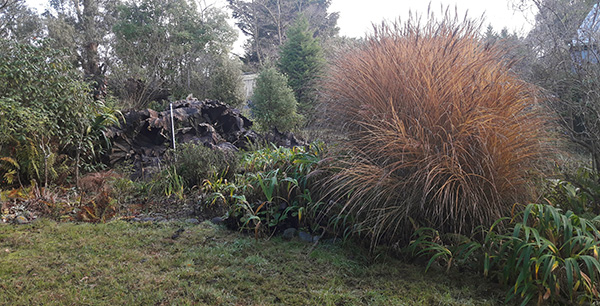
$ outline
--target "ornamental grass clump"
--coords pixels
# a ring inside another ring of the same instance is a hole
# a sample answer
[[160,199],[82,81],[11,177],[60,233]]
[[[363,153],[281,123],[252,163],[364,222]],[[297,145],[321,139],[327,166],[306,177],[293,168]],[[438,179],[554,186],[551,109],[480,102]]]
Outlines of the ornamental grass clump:
[[324,186],[330,201],[328,212],[344,219],[353,223],[352,228],[373,238],[373,243],[391,239],[400,240],[409,238],[415,226],[430,226],[443,232],[470,233],[479,225],[488,226],[509,213],[515,202],[525,203],[532,196],[529,177],[541,155],[544,120],[539,114],[538,92],[534,86],[520,79],[510,69],[512,64],[502,60],[502,52],[496,47],[483,44],[479,39],[478,26],[469,20],[460,21],[447,15],[442,21],[431,20],[423,26],[410,20],[403,27],[396,23],[379,25],[362,45],[340,55],[330,67],[324,90],[326,107],[333,125],[341,128],[348,140],[342,147],[346,157],[331,166],[333,174]]

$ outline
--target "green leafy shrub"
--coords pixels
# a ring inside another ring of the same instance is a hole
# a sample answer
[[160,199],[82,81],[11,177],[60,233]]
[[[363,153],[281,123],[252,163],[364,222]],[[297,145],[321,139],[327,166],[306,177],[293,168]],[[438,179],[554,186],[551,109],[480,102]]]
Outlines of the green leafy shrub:
[[[153,174],[150,180],[132,181],[128,179],[117,179],[112,182],[114,188],[123,191],[115,196],[121,204],[132,204],[132,202],[152,202],[156,200],[173,197],[179,200],[183,200],[195,190],[199,190],[201,198],[205,194],[228,193],[225,189],[229,185],[228,180],[233,181],[238,162],[238,157],[236,153],[222,151],[218,149],[211,149],[200,144],[186,143],[178,146],[176,151],[169,151],[166,157],[165,164],[160,170]],[[207,204],[212,205],[216,204],[228,207],[229,203],[225,202],[226,198],[218,199],[213,196]],[[133,170],[125,166],[124,173],[129,173]]]
[[462,233],[468,235],[479,226],[489,227],[498,219],[508,214],[514,202],[528,202],[533,192],[529,179],[541,157],[544,122],[540,116],[536,88],[517,77],[510,69],[510,65],[502,60],[502,53],[497,47],[484,45],[478,39],[478,28],[472,23],[447,16],[439,22],[433,17],[425,26],[417,26],[409,21],[405,26],[383,24],[361,45],[340,55],[331,66],[324,87],[325,101],[331,123],[348,137],[342,146],[345,156],[331,165],[332,176],[322,186],[332,203],[326,210],[331,215],[341,214],[352,217],[356,231],[372,238],[372,243],[407,241],[414,230],[409,219],[421,226],[436,228],[442,233]]
[[448,272],[452,267],[456,266],[463,269],[467,267],[477,271],[481,268],[477,264],[482,254],[482,244],[476,239],[470,238],[460,234],[440,234],[440,232],[432,228],[425,227],[417,230],[413,236],[414,240],[412,240],[407,248],[411,256],[428,258],[428,262],[425,271],[426,271],[435,263],[445,267]]
[[[233,214],[229,214],[235,219],[239,218],[242,223],[242,227],[247,227],[247,222],[255,218],[258,222],[253,226],[265,225],[266,228],[275,230],[279,228],[294,227],[299,227],[302,221],[303,214],[305,203],[300,193],[310,191],[304,190],[299,190],[299,185],[297,180],[286,173],[278,169],[266,172],[248,173],[242,178],[248,188],[244,188],[244,199],[248,199],[240,211],[239,207],[235,207]],[[254,213],[249,214],[250,210]]]
[[237,170],[238,158],[236,154],[232,152],[227,152],[217,149],[211,149],[201,144],[186,143],[179,146],[174,154],[174,164],[177,172],[182,178],[189,189],[195,186],[201,186],[205,179],[213,178],[217,174],[222,177],[231,179]]
[[565,179],[560,179],[550,180],[550,188],[546,195],[547,199],[558,206],[565,211],[570,210],[579,215],[586,217],[593,217],[600,214],[600,177],[591,170],[587,168],[579,168],[574,175],[567,175]]
[[0,156],[9,157],[15,160],[19,166],[18,172],[24,182],[33,179],[47,183],[73,173],[77,179],[79,171],[93,168],[102,152],[107,148],[103,132],[107,125],[117,121],[114,112],[100,101],[93,100],[88,86],[79,73],[68,60],[64,51],[51,48],[46,41],[40,41],[33,44],[22,44],[0,39],[0,119]]
[[539,304],[550,301],[561,304],[590,302],[600,299],[597,285],[600,279],[600,264],[598,252],[600,247],[600,233],[595,225],[600,221],[600,217],[589,220],[578,216],[570,211],[564,212],[550,205],[530,204],[504,229],[496,225],[510,220],[506,218],[500,219],[478,239],[470,239],[460,235],[449,237],[429,228],[424,228],[417,231],[408,249],[413,254],[429,258],[427,269],[435,262],[449,269],[454,266],[462,268],[478,268],[487,276],[497,279],[508,288],[506,298],[507,302],[515,299],[520,300],[523,306],[534,300]]
[[517,297],[523,298],[523,305],[535,297],[540,302],[550,299],[558,303],[591,301],[600,298],[597,285],[600,280],[600,262],[598,256],[600,245],[600,233],[594,224],[600,221],[598,217],[593,220],[584,219],[569,211],[565,213],[549,205],[531,204],[524,209],[522,222],[515,223],[512,234],[501,236],[497,243],[498,252],[484,259],[489,263],[489,268],[485,270],[486,274],[495,269],[499,271],[498,276],[502,282],[510,285],[508,300]]
[[256,86],[251,101],[250,107],[254,116],[263,129],[275,128],[282,132],[287,132],[297,127],[301,120],[301,116],[297,114],[297,103],[292,90],[287,84],[287,78],[274,68],[268,68],[260,72],[256,82]]
[[150,183],[149,192],[153,193],[157,195],[163,195],[167,197],[174,195],[179,199],[183,199],[184,197],[186,183],[184,178],[178,174],[177,167],[173,165],[167,167],[155,175]]
[[306,220],[308,216],[307,206],[314,202],[311,190],[318,174],[318,165],[321,160],[326,149],[323,143],[316,142],[305,148],[296,147],[292,149],[281,147],[270,147],[243,154],[240,161],[241,174],[236,175],[234,183],[230,183],[218,178],[206,182],[205,191],[211,191],[211,203],[219,202],[229,206],[228,221],[231,226],[245,230],[273,232],[290,227],[301,227],[311,224]]

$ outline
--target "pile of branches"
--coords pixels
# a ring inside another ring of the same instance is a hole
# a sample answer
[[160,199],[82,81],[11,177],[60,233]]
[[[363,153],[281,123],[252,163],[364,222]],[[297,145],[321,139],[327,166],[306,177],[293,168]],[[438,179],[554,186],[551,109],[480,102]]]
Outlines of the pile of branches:
[[[173,111],[173,123],[175,135],[175,143],[187,143],[191,142],[204,145],[210,148],[235,151],[246,148],[258,139],[258,135],[251,130],[252,122],[237,110],[220,101],[208,100],[187,99],[172,103]],[[111,128],[107,134],[112,143],[112,149],[107,162],[112,166],[127,161],[132,162],[138,177],[144,177],[155,169],[160,166],[167,151],[172,148],[173,136],[170,107],[160,112],[150,109],[130,111],[124,114],[119,126]]]

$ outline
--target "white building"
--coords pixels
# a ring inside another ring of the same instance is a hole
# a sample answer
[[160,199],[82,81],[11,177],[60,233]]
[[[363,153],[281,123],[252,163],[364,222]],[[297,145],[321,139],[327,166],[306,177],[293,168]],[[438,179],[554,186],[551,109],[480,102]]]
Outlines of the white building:
[[577,37],[571,41],[571,55],[574,61],[579,64],[589,63],[596,64],[600,62],[600,54],[598,46],[600,27],[600,7],[598,3],[596,3],[586,17],[577,31]]
[[245,93],[245,99],[247,100],[252,96],[254,88],[256,84],[256,82],[257,74],[252,73],[254,74],[246,74],[242,75],[242,80],[244,85]]

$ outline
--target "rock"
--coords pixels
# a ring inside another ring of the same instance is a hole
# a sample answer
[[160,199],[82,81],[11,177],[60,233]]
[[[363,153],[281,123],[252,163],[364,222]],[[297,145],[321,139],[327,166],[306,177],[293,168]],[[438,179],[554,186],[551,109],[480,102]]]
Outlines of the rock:
[[318,242],[321,236],[317,235],[316,235],[312,237],[312,242],[316,243],[317,242]]
[[136,217],[130,220],[133,222],[139,222],[143,221],[139,218]]
[[29,220],[23,216],[17,216],[14,220],[15,223],[18,224],[25,224],[29,223]]
[[200,223],[198,219],[194,218],[189,218],[191,219],[187,219],[186,218],[185,223],[195,224],[193,225],[198,224]]
[[288,228],[283,232],[282,237],[285,240],[291,240],[296,234],[297,230],[294,228]]
[[151,217],[145,217],[140,220],[143,222],[151,222],[155,221],[155,219]]
[[303,241],[308,242],[313,242],[313,236],[310,234],[306,232],[302,231],[301,230],[298,234],[299,238]]
[[214,147],[222,151],[227,153],[231,153],[236,154],[234,153],[240,150],[235,146],[232,144],[228,142],[225,142],[218,144]]
[[211,219],[211,222],[214,224],[219,225],[223,224],[224,220],[223,218],[219,217],[215,217]]
[[266,142],[272,143],[278,146],[282,146],[290,148],[292,147],[303,146],[307,145],[308,143],[298,138],[291,132],[285,133],[280,132],[274,127],[272,130],[264,134],[263,137]]

